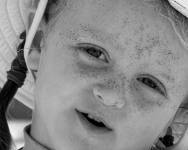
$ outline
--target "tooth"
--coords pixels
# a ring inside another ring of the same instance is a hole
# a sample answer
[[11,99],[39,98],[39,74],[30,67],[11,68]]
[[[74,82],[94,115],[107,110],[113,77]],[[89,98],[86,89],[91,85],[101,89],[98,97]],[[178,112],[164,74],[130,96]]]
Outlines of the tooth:
[[94,117],[92,115],[88,114],[87,116],[92,119],[94,119]]
[[88,117],[95,120],[95,121],[100,122],[102,122],[100,120],[96,118],[89,114],[88,113]]

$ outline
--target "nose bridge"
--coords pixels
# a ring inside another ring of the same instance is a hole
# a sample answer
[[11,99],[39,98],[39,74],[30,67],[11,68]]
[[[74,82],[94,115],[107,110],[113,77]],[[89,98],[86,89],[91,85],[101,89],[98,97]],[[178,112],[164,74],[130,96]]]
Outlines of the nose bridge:
[[111,107],[121,108],[125,105],[126,101],[126,95],[125,97],[126,89],[125,91],[126,87],[127,78],[123,75],[121,74],[116,77],[111,79],[106,80],[103,84],[98,84],[94,86],[93,91],[94,94],[96,99],[106,106]]

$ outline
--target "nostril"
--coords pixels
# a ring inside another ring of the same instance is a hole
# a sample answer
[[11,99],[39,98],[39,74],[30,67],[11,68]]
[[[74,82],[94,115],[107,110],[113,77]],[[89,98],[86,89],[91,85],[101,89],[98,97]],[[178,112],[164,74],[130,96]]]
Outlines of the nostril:
[[97,95],[99,99],[101,99],[103,98],[99,95]]
[[102,97],[98,90],[98,88],[94,88],[93,92],[96,97],[100,99],[102,99]]

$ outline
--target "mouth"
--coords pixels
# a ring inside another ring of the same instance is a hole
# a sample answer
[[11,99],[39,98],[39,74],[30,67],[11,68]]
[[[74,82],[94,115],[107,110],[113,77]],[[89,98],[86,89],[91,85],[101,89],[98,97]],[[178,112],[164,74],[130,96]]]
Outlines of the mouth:
[[99,134],[103,134],[108,133],[113,131],[113,129],[101,118],[91,114],[79,111],[80,110],[75,109],[79,119],[81,123],[85,129],[90,131],[91,132]]

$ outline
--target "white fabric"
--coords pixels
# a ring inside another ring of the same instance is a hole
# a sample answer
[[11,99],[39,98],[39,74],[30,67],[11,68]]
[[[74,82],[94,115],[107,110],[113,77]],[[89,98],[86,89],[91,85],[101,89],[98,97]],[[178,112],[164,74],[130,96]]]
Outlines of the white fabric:
[[27,125],[24,129],[24,136],[25,144],[23,150],[51,150],[49,149],[40,143],[30,135],[31,125]]
[[185,16],[188,17],[188,0],[169,0],[170,4],[181,13]]
[[[16,49],[19,43],[19,37],[20,33],[24,31],[26,28],[28,15],[26,10],[28,9],[27,7],[31,1],[32,0],[0,0],[0,88],[1,86],[2,88],[6,81],[7,75],[7,71],[10,70],[12,60],[16,57]],[[31,108],[33,107],[33,98],[34,100],[33,94],[34,86],[33,82],[34,82],[32,77],[31,74],[28,74],[24,84],[23,87],[19,88],[18,91],[15,96],[16,99],[22,102],[27,106]]]

